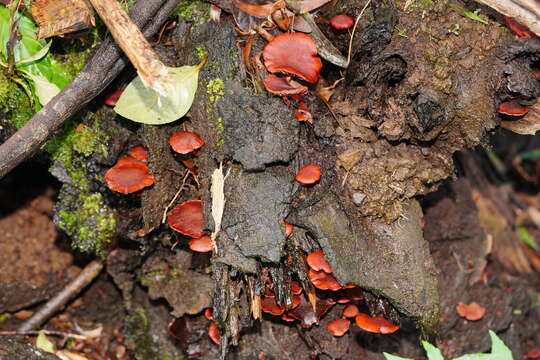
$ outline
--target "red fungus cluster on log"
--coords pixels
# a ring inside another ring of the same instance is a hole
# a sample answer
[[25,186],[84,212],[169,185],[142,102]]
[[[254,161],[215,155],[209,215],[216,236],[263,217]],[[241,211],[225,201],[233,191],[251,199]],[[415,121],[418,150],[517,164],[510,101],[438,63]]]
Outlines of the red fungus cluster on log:
[[128,156],[120,158],[115,165],[106,172],[105,177],[107,185],[111,190],[125,194],[133,193],[153,184],[154,182],[154,177],[148,172],[147,159],[148,152],[144,147],[139,146],[131,150],[130,155],[135,154],[136,157]]
[[330,19],[330,24],[334,29],[339,30],[345,30],[350,28],[353,27],[354,23],[355,23],[354,19],[350,16],[346,14],[340,14],[335,16]]

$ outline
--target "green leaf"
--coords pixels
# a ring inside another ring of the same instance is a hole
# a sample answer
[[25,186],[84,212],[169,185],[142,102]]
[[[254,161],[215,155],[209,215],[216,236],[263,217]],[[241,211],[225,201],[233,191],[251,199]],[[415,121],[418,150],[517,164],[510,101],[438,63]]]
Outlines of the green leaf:
[[525,227],[518,227],[517,229],[517,233],[521,240],[527,245],[531,248],[536,251],[540,251],[540,247],[533,237]]
[[473,12],[469,12],[471,11],[464,10],[464,15],[470,19],[487,25],[489,24],[488,21],[478,15],[480,11],[480,9],[477,9]]
[[388,360],[413,360],[411,359],[402,357],[394,355],[384,352],[383,353],[384,357]]
[[540,149],[536,149],[534,150],[533,150],[519,154],[518,157],[519,157],[526,160],[539,160],[540,158]]
[[36,346],[37,348],[46,352],[52,353],[54,354],[55,353],[55,349],[54,345],[47,337],[43,331],[39,331],[36,341]]
[[444,359],[439,349],[437,348],[433,345],[426,341],[422,341],[422,344],[427,354],[429,360],[444,360]]
[[136,77],[125,89],[114,108],[115,112],[124,117],[136,122],[155,125],[159,125],[169,123],[179,119],[187,113],[192,105],[198,84],[198,75],[206,60],[203,60],[200,64],[193,66],[184,66],[177,68],[172,67],[168,68],[171,75],[175,82],[175,91],[169,96],[165,97],[160,95],[152,89],[146,87],[140,78]]
[[490,360],[513,360],[511,351],[497,335],[493,331],[489,330],[489,334],[491,338],[492,342],[491,356]]
[[[43,76],[50,82],[61,88],[65,87],[69,83],[71,79],[68,73],[64,70],[62,66],[53,59],[48,52],[42,56],[43,51],[49,44],[44,40],[37,40],[37,34],[38,28],[32,20],[27,16],[20,13],[16,13],[19,18],[17,30],[20,36],[13,49],[15,61],[17,68],[30,72],[34,75]],[[10,21],[9,10],[4,6],[0,6],[0,49],[3,59],[7,59],[7,52],[6,48],[10,33],[9,25]]]
[[23,73],[30,78],[33,82],[36,95],[38,98],[40,103],[44,106],[55,96],[61,91],[58,86],[48,81],[44,76],[34,75],[28,72]]
[[18,68],[21,65],[29,63],[40,60],[41,59],[47,55],[51,46],[52,42],[48,42],[47,45],[40,50],[34,55],[19,61],[15,64]]

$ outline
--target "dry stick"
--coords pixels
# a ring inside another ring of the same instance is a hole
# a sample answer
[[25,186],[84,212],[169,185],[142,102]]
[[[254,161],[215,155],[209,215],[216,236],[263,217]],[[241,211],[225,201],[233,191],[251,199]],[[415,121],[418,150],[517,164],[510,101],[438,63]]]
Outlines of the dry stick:
[[[42,109],[37,113],[20,129],[0,146],[0,179],[16,166],[37,152],[43,146],[45,142],[57,132],[63,123],[81,109],[104,89],[108,86],[127,64],[128,60],[122,56],[122,52],[112,39],[108,38],[97,50],[95,54],[80,73],[75,77],[73,81],[56,96]],[[150,37],[157,33],[167,19],[179,0],[141,0],[134,5],[131,14],[132,20],[139,26],[144,27],[145,36]]]
[[92,260],[81,272],[75,279],[68,284],[65,288],[52,298],[36,312],[33,316],[28,319],[17,329],[22,332],[33,330],[41,325],[62,307],[74,296],[79,293],[82,289],[96,278],[103,268],[103,264],[96,260]]
[[492,8],[502,14],[513,18],[518,22],[528,27],[531,31],[540,36],[540,5],[534,0],[476,0],[476,1]]
[[32,331],[6,330],[8,331],[0,331],[0,336],[36,336],[40,333],[44,333],[46,335],[53,336],[57,336],[82,340],[85,340],[89,337],[82,335],[76,334],[57,331],[46,330]]
[[89,0],[92,4],[108,28],[117,43],[128,57],[137,70],[139,76],[145,85],[164,96],[171,93],[174,89],[174,83],[172,78],[169,74],[167,68],[160,60],[138,27],[134,24],[126,13],[116,0]]

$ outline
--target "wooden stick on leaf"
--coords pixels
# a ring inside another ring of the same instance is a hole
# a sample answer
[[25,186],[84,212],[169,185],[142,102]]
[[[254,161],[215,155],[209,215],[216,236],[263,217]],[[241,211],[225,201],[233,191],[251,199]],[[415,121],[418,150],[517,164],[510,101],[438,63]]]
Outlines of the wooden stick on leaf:
[[145,85],[157,92],[161,95],[166,96],[174,91],[174,82],[168,71],[167,67],[161,62],[156,54],[137,26],[131,20],[127,14],[116,0],[89,0],[107,26],[115,40],[127,56],[137,70],[139,76]]

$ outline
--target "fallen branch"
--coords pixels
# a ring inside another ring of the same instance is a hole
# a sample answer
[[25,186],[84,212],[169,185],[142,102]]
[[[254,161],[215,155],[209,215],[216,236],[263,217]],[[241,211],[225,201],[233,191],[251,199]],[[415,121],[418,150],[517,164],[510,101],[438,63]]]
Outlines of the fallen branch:
[[515,19],[518,22],[526,26],[537,35],[540,36],[540,5],[534,0],[476,0],[477,2],[488,6],[496,10],[497,12]]
[[44,333],[45,335],[62,337],[71,338],[82,340],[86,340],[87,336],[76,334],[57,331],[45,330],[24,331],[14,330],[8,330],[6,331],[0,331],[0,336],[36,336],[40,333]]
[[52,298],[44,305],[31,317],[24,322],[18,329],[21,332],[30,331],[40,326],[49,318],[53,315],[69,301],[73,297],[81,291],[85,287],[96,278],[103,268],[103,264],[95,259],[87,265],[75,279],[68,284],[65,288]]
[[[128,60],[123,56],[121,51],[112,38],[108,38],[98,49],[94,55],[81,72],[75,77],[73,81],[56,96],[42,109],[37,113],[20,129],[0,146],[0,179],[16,166],[40,150],[44,143],[58,131],[63,123],[83,107],[109,85],[127,64]],[[131,12],[131,17],[134,23],[145,28],[143,32],[146,37],[150,37],[157,33],[167,19],[179,0],[144,0],[136,3]]]
[[117,43],[128,57],[136,69],[140,78],[146,86],[164,96],[174,91],[174,83],[172,78],[169,74],[167,67],[160,60],[149,43],[145,38],[139,29],[130,19],[117,0],[89,0],[108,28]]

